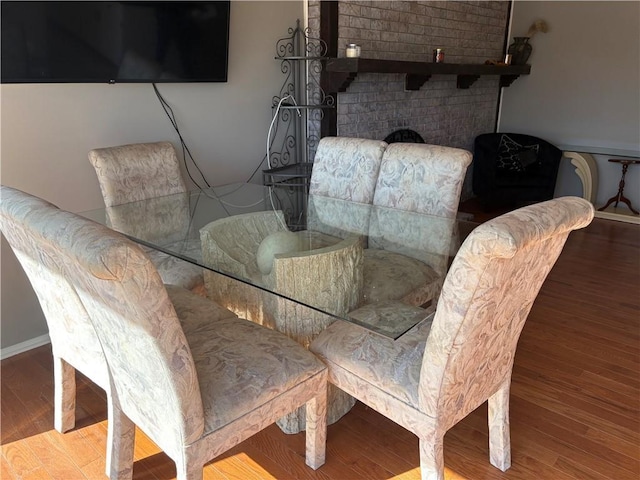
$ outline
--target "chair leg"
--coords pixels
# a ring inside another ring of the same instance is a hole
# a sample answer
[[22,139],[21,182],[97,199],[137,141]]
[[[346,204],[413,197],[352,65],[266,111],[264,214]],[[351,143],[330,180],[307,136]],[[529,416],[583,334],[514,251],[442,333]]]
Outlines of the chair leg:
[[510,375],[507,379],[496,393],[489,398],[488,405],[489,438],[490,464],[505,472],[511,465],[510,433],[509,422],[509,397],[511,380]]
[[63,433],[74,428],[75,424],[76,390],[75,368],[73,367],[60,357],[54,355],[53,359],[54,373],[54,426],[57,431]]
[[306,464],[313,469],[317,469],[325,463],[326,449],[327,423],[327,388],[323,388],[321,393],[311,400],[306,403],[306,410],[305,414],[306,418]]
[[131,480],[133,471],[134,446],[135,434],[135,424],[116,406],[110,394],[108,394],[108,431],[107,442],[106,473],[111,480]]
[[444,469],[443,446],[443,436],[434,436],[429,439],[419,438],[421,480],[444,480]]
[[203,480],[203,474],[204,464],[200,462],[188,462],[184,461],[177,461],[176,464],[177,473],[176,480]]

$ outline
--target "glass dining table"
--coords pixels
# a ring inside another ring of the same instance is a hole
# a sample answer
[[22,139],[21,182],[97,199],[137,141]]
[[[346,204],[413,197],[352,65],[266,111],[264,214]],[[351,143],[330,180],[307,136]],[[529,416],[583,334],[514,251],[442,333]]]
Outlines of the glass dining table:
[[208,297],[242,317],[285,332],[306,346],[329,324],[338,319],[354,322],[379,334],[397,339],[432,314],[447,270],[463,238],[476,225],[471,222],[305,194],[294,188],[275,188],[245,182],[166,196],[79,213],[126,235],[137,243],[202,267]]

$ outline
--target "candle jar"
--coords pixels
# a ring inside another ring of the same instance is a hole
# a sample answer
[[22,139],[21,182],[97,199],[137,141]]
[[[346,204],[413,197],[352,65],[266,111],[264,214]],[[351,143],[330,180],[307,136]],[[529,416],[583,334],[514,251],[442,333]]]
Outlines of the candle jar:
[[350,58],[354,58],[359,57],[360,53],[360,48],[357,44],[353,43],[351,43],[346,45],[346,56]]

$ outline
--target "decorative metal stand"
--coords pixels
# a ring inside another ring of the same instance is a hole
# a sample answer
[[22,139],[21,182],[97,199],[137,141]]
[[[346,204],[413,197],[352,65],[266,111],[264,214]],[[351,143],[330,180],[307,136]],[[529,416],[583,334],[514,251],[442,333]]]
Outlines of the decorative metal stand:
[[[320,85],[320,76],[323,62],[326,58],[327,46],[321,39],[309,37],[309,29],[302,29],[298,20],[295,28],[288,28],[289,36],[279,39],[276,44],[276,60],[281,61],[281,71],[286,76],[278,95],[272,98],[272,107],[276,118],[273,125],[270,153],[268,161],[268,169],[263,171],[263,181],[265,185],[286,189],[291,200],[288,205],[281,205],[287,218],[301,218],[300,213],[305,211],[303,207],[307,196],[312,164],[320,137],[320,127],[325,109],[335,108],[335,97],[326,95]],[[277,198],[282,199],[281,190]]]

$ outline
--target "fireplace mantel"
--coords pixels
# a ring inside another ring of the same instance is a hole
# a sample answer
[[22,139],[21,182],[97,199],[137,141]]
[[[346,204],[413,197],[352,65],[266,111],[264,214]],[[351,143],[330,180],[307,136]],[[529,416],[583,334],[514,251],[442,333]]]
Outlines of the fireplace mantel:
[[517,78],[521,75],[529,75],[531,65],[509,65],[463,64],[420,62],[359,58],[330,58],[325,60],[324,69],[326,73],[323,87],[326,92],[345,92],[358,73],[400,73],[405,74],[405,90],[419,90],[424,83],[433,75],[457,75],[457,88],[468,89],[480,76],[489,75],[500,75],[500,87],[508,87]]

